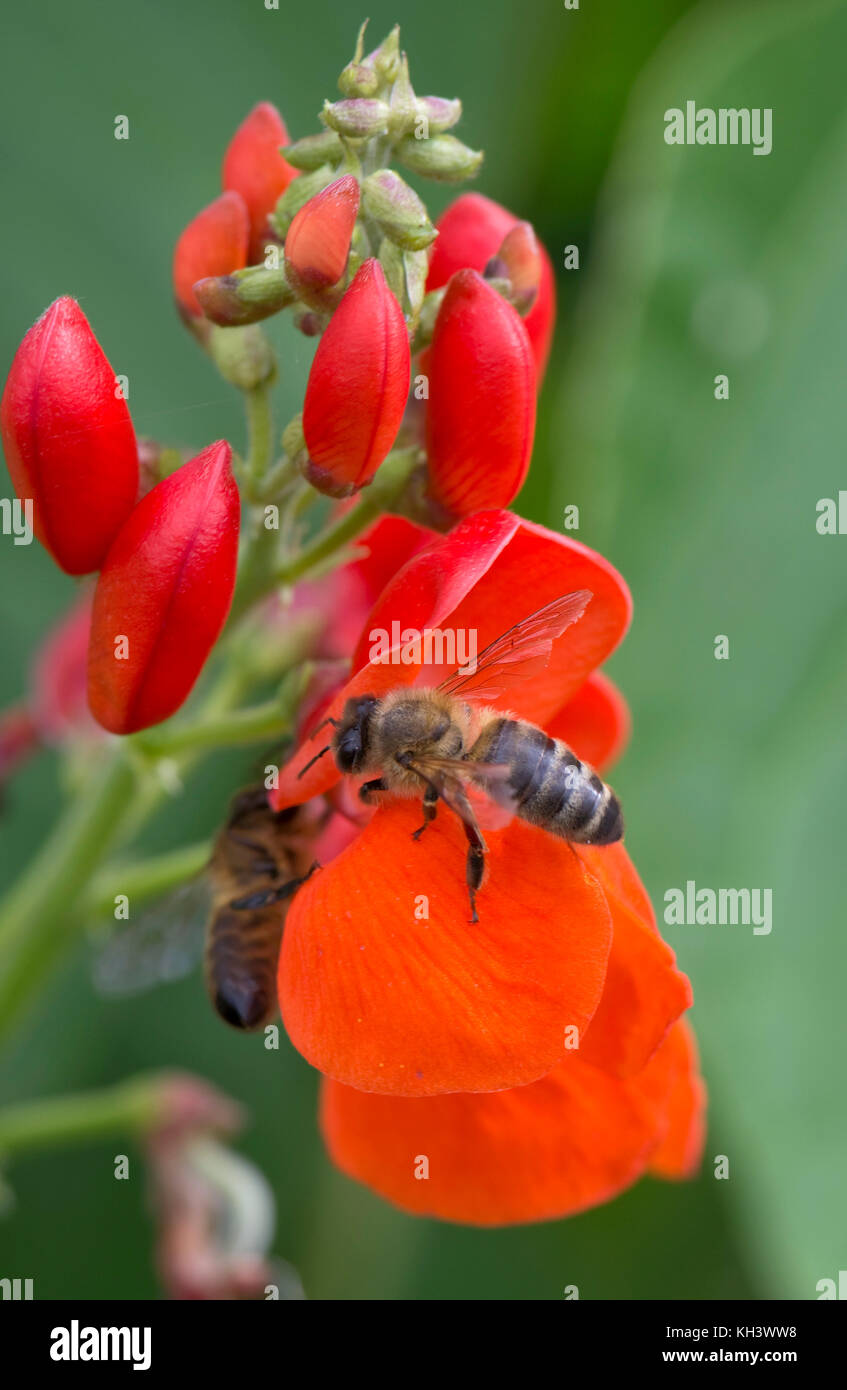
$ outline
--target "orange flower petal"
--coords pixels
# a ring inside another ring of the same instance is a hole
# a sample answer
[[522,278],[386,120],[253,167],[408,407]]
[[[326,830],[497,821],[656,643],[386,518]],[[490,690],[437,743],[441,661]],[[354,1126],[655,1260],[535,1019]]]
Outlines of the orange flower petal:
[[263,101],[254,106],[233,135],[225,153],[222,166],[222,188],[236,191],[243,199],[249,215],[250,233],[250,261],[254,264],[262,261],[268,236],[267,220],[279,197],[299,171],[287,163],[279,150],[290,142],[282,116],[271,102]]
[[[565,1054],[565,1029],[574,1024],[582,1035],[600,999],[610,942],[610,917],[601,892],[568,845],[518,822],[488,835],[492,871],[478,898],[479,922],[471,926],[464,871],[466,843],[459,821],[444,809],[419,843],[411,837],[421,818],[419,805],[396,801],[379,810],[351,846],[300,890],[289,911],[281,956],[279,981],[282,1016],[291,1040],[308,1061],[328,1075],[364,1090],[413,1096],[520,1086],[543,1076]],[[429,917],[419,918],[422,894],[428,902]]]
[[619,758],[629,740],[631,729],[631,719],[626,700],[609,678],[599,671],[595,671],[557,714],[545,726],[551,737],[561,738],[571,746],[580,758],[602,772]]
[[649,1170],[657,1176],[671,1180],[690,1178],[700,1165],[705,1138],[706,1089],[699,1072],[698,1052],[693,1031],[686,1020],[680,1020],[670,1031],[661,1051],[670,1061],[670,1094],[667,1106],[667,1128],[663,1139],[651,1156]]
[[180,311],[187,319],[203,317],[203,309],[194,291],[194,285],[201,279],[229,274],[247,265],[249,230],[248,210],[243,200],[237,192],[226,192],[200,211],[184,229],[175,245],[172,271],[175,298]]
[[325,1079],[321,1102],[321,1128],[331,1157],[341,1170],[408,1212],[468,1224],[490,1226],[556,1219],[607,1201],[634,1182],[645,1170],[653,1152],[655,1164],[662,1162],[675,1130],[679,1091],[686,1083],[676,1028],[641,1076],[625,1081],[603,1074],[574,1053],[546,1077],[532,1085],[490,1095],[449,1095],[424,1100],[372,1095]]
[[596,877],[612,914],[613,941],[602,999],[579,1051],[583,1060],[617,1075],[630,1076],[641,1071],[681,1013],[693,1003],[689,979],[675,967],[675,955],[656,930],[651,906],[622,844],[605,847],[578,847],[577,852],[588,870]]

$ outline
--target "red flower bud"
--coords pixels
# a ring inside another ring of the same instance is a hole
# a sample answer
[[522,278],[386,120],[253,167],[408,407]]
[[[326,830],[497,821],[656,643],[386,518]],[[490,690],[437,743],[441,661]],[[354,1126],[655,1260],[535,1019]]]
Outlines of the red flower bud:
[[[469,267],[482,273],[488,263],[498,252],[506,236],[519,220],[514,215],[497,203],[477,193],[466,193],[449,205],[437,223],[439,235],[434,245],[427,285],[427,291],[444,286],[458,269]],[[542,266],[538,296],[524,321],[536,361],[539,386],[547,364],[555,317],[555,279],[550,258],[544,247],[540,246]]]
[[132,420],[113,371],[78,303],[66,296],[56,300],[27,333],[15,356],[0,406],[0,427],[9,470],[18,498],[33,501],[33,530],[61,568],[71,574],[85,574],[99,568],[113,538],[135,504],[138,490],[138,455]]
[[235,582],[240,504],[231,469],[231,449],[224,440],[212,445],[156,486],[138,505],[111,546],[95,592],[88,666],[88,699],[93,715],[109,732],[126,734],[160,722],[173,713],[188,696],[227,617]]
[[184,229],[176,244],[173,260],[173,282],[176,301],[181,313],[189,318],[203,318],[203,310],[194,292],[194,285],[203,278],[229,274],[247,265],[249,233],[249,217],[244,200],[238,193],[228,192],[221,195],[199,213]]
[[308,475],[315,486],[334,496],[345,496],[368,483],[393,445],[403,417],[410,383],[410,353],[407,329],[399,303],[387,285],[380,262],[371,258],[360,267],[325,331],[313,360],[304,402],[303,427],[309,458]]
[[481,509],[506,507],[520,489],[528,469],[535,427],[535,369],[526,330],[516,311],[474,270],[462,270],[452,277],[439,312],[427,363],[430,395],[426,416],[429,495],[451,516],[460,517]]
[[268,234],[267,220],[279,197],[299,171],[288,164],[279,150],[290,143],[286,126],[275,106],[267,101],[255,106],[239,127],[226,150],[222,167],[222,188],[240,193],[248,209],[250,228],[250,264],[256,264],[264,258],[264,249]]
[[320,290],[336,284],[345,271],[359,204],[359,183],[352,175],[346,175],[333,182],[309,200],[296,214],[287,233],[285,243],[285,259],[290,281],[298,287]]

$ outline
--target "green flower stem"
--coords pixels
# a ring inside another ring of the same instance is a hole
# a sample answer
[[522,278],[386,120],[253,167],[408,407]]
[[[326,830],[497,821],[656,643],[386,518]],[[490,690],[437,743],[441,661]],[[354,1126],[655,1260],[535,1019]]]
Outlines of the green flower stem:
[[134,907],[171,891],[197,875],[207,866],[212,850],[212,841],[203,840],[135,862],[116,863],[105,867],[95,874],[83,904],[81,915],[85,921],[113,916],[116,896],[127,895]]
[[288,679],[280,696],[256,706],[187,724],[165,725],[142,737],[136,736],[135,745],[144,755],[151,758],[172,757],[176,755],[197,750],[238,746],[280,737],[292,717],[298,701],[303,692],[303,676],[301,671],[294,679]]
[[271,402],[271,394],[267,382],[244,392],[247,419],[248,441],[248,453],[246,463],[246,478],[248,487],[251,491],[259,486],[270,468],[273,442],[273,428]]
[[75,930],[76,918],[71,909],[87,884],[94,867],[115,842],[136,790],[137,774],[121,748],[109,754],[102,769],[60,819],[31,864],[0,905],[0,1034],[9,1029]]
[[238,577],[225,632],[230,633],[255,603],[272,592],[275,586],[273,578],[279,534],[272,529],[260,524],[246,546],[239,564]]
[[70,1143],[86,1142],[113,1135],[133,1135],[146,1132],[157,1123],[163,1110],[162,1080],[151,1076],[141,1076],[101,1090],[14,1103],[0,1109],[0,1160],[22,1153]]
[[289,585],[321,568],[326,561],[345,548],[397,501],[403,491],[418,455],[417,447],[397,451],[388,456],[370,486],[362,492],[358,502],[336,522],[304,547],[301,551],[277,571],[273,578],[274,585]]

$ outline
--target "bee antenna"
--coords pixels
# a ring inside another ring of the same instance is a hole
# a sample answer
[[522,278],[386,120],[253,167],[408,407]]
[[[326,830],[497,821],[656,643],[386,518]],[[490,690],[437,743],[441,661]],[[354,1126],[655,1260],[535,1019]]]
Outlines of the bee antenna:
[[327,724],[331,724],[335,728],[339,728],[341,721],[337,720],[330,716],[327,716],[323,721],[312,730],[308,736],[311,739],[315,737]]
[[297,774],[298,781],[326,752],[330,751],[331,744],[328,744],[309,760]]

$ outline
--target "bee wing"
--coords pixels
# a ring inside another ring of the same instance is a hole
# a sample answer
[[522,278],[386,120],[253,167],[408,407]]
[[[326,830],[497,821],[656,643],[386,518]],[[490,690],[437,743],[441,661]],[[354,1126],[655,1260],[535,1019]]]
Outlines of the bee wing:
[[98,992],[107,997],[123,997],[143,992],[162,984],[184,978],[198,965],[203,954],[205,930],[211,897],[208,883],[203,875],[162,898],[135,916],[124,926],[118,925],[96,952],[92,965],[93,982]]
[[461,667],[450,674],[437,688],[445,693],[472,701],[496,699],[504,690],[520,683],[547,667],[553,641],[582,616],[593,595],[589,590],[581,589],[560,597],[520,621],[492,642],[479,654],[473,672]]
[[413,769],[435,785],[448,806],[455,791],[466,794],[473,807],[481,826],[488,829],[501,829],[514,817],[517,801],[509,781],[511,769],[505,764],[489,764],[425,753],[415,754]]

